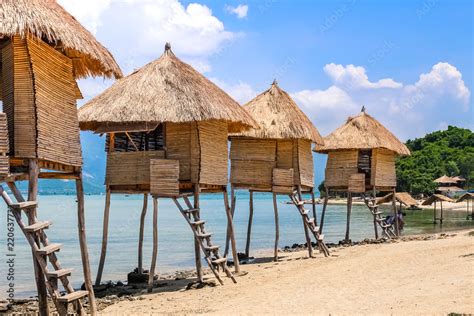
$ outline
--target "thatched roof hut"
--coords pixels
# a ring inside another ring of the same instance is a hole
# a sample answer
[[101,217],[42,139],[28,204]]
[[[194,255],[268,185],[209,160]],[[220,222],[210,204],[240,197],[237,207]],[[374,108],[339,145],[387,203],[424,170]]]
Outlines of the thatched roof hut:
[[422,203],[422,205],[431,205],[436,202],[455,202],[454,200],[450,198],[440,194],[434,194],[431,196]]
[[122,72],[109,51],[98,42],[91,33],[87,30],[71,15],[65,10],[54,0],[1,0],[0,7],[0,37],[18,35],[22,38],[30,37],[43,40],[73,60],[74,78],[84,78],[90,76],[101,76],[118,78],[122,76]]
[[[405,192],[397,192],[395,195],[395,200],[398,202],[403,204],[407,206],[416,206],[418,203],[409,193]],[[378,205],[386,203],[392,203],[393,201],[393,193],[390,193],[385,196],[376,200]]]
[[460,197],[458,199],[456,202],[461,202],[469,200],[474,200],[474,193],[473,193],[468,192],[464,194]]
[[190,66],[178,59],[167,44],[164,54],[159,58],[117,82],[104,92],[90,101],[79,110],[80,125],[82,129],[97,131],[104,128],[109,131],[138,130],[153,129],[157,124],[166,122],[177,123],[185,123],[214,120],[228,123],[230,132],[239,132],[248,128],[257,126],[252,117],[235,101],[225,92]]
[[457,184],[457,180],[453,178],[446,175],[444,175],[434,180],[435,183],[442,184]]

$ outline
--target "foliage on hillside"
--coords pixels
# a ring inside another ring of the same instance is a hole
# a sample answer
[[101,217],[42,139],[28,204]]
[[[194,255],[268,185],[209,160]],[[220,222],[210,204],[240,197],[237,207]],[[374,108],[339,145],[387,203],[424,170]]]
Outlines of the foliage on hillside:
[[466,179],[466,188],[474,188],[474,134],[471,130],[450,126],[447,130],[434,132],[426,135],[425,137],[412,140],[408,140],[406,144],[413,155],[398,159],[397,164],[397,191],[407,191],[413,194],[426,193],[433,193],[436,187],[433,180],[445,174],[449,176],[460,176]]

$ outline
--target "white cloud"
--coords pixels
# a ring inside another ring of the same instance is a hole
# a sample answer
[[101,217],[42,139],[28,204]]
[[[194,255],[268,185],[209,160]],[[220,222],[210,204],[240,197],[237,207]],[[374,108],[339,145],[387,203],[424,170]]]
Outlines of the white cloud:
[[326,73],[332,80],[335,85],[342,87],[346,89],[373,89],[386,88],[397,89],[402,87],[403,85],[397,82],[390,78],[382,79],[376,82],[369,81],[365,68],[359,66],[355,66],[351,64],[346,66],[332,63],[327,65],[323,68]]
[[248,5],[243,5],[241,4],[236,7],[235,7],[228,5],[225,7],[227,12],[233,14],[234,14],[240,19],[242,19],[246,17],[248,13]]
[[83,0],[79,1],[69,0],[58,0],[58,3],[62,6],[86,27],[90,31],[94,34],[96,34],[98,27],[101,26],[101,15],[111,4],[112,0]]
[[217,78],[210,78],[215,84],[225,91],[235,100],[242,105],[253,99],[258,93],[253,89],[251,85],[245,82],[241,82],[241,81],[236,84],[230,84],[224,81]]

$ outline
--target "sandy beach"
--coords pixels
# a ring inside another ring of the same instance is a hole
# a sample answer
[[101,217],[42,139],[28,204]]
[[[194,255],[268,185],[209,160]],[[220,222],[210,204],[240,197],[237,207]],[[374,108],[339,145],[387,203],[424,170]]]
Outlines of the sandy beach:
[[[138,301],[122,301],[103,310],[102,314],[225,314],[253,315],[266,314],[331,314],[339,315],[360,314],[423,314],[474,313],[474,230],[438,235],[430,235],[404,238],[416,240],[370,245],[364,245],[332,249],[332,256],[326,259],[320,255],[313,259],[308,259],[306,251],[288,253],[282,252],[279,262],[275,263],[266,258],[259,257],[256,263],[242,266],[243,270],[249,273],[237,278],[239,284],[232,284],[227,278],[225,286],[208,287],[189,290],[166,287],[156,288],[154,294],[144,295]],[[208,276],[209,282],[214,279]]]

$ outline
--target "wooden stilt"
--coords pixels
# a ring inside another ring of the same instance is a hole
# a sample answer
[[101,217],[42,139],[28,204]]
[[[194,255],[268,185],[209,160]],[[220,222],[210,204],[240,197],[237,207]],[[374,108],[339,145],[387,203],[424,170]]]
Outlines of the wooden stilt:
[[319,233],[322,234],[324,222],[326,210],[328,202],[329,196],[329,191],[327,187],[325,187],[325,195],[323,207],[319,229]]
[[[49,310],[47,294],[47,290],[45,281],[45,277],[42,271],[41,267],[35,258],[34,251],[33,253],[33,264],[34,268],[36,285],[38,294],[39,314],[43,316],[44,315],[49,315]],[[36,201],[38,193],[38,181],[39,169],[37,161],[38,160],[32,159],[29,162],[29,172],[28,195],[28,201]],[[37,209],[35,209],[30,211],[28,215],[28,222],[30,226],[33,222],[36,215]],[[40,242],[37,236],[35,236],[35,242],[40,248]]]
[[155,272],[156,263],[158,247],[158,198],[155,196],[153,196],[153,246],[152,257],[151,266],[149,272],[148,287],[147,289],[148,293],[151,293],[153,289],[154,278]]
[[[375,215],[373,215],[373,220],[374,230],[375,238],[377,241],[378,237],[378,231],[377,216]],[[374,185],[373,190],[373,195],[374,201],[376,198],[376,188]]]
[[443,223],[443,203],[444,202],[440,201],[440,225],[444,224]]
[[[234,262],[234,267],[235,273],[240,273],[240,264],[237,252],[236,245],[234,229],[233,220],[233,215],[231,209],[229,205],[228,198],[227,187],[224,191],[224,201],[228,223],[228,233],[229,235],[232,248],[232,254]],[[233,194],[232,195],[232,200],[235,201]],[[235,202],[231,204],[235,204]]]
[[[201,257],[201,252],[200,245],[199,241],[195,238],[194,237],[195,258],[197,276],[198,282],[202,283],[203,281],[203,275]],[[199,184],[195,184],[194,187],[194,208],[199,209],[199,197],[200,191]]]
[[349,242],[350,240],[350,222],[352,207],[352,193],[350,192],[348,192],[347,203],[347,218],[346,227],[345,242]]
[[[235,211],[236,204],[235,191],[232,185],[231,188],[231,212],[232,218],[233,218]],[[227,257],[228,255],[229,248],[230,244],[230,228],[228,224],[226,235],[226,240],[224,253],[224,257]]]
[[316,203],[314,191],[314,187],[313,189],[311,189],[312,208],[313,216],[316,227],[318,225],[317,216]]
[[139,238],[138,251],[138,266],[137,270],[138,274],[143,274],[143,250],[144,230],[145,222],[148,204],[148,195],[146,192],[144,195],[143,206],[140,218]]
[[275,218],[275,235],[274,254],[274,261],[277,261],[278,259],[278,251],[279,231],[279,222],[278,213],[277,198],[276,193],[272,193],[273,195],[274,212]]
[[111,193],[110,189],[107,185],[106,190],[105,203],[103,223],[102,241],[101,254],[95,283],[95,287],[100,285],[104,267],[107,249],[108,236],[109,216],[110,207]]
[[397,237],[400,235],[399,222],[399,218],[396,206],[396,190],[394,189],[392,193],[392,207],[394,218],[395,229],[395,233]]
[[433,212],[434,219],[433,223],[436,224],[437,222],[437,216],[436,218],[437,214],[436,206],[437,202],[435,200],[434,205],[434,214]]
[[79,239],[83,269],[85,287],[88,292],[90,315],[97,315],[97,309],[94,292],[92,284],[90,267],[88,251],[85,228],[84,199],[84,195],[82,177],[82,170],[79,179],[76,179],[76,189],[78,205],[78,225]]
[[[305,221],[305,218],[302,217],[304,233],[305,233],[305,238],[308,250],[309,257],[312,258],[313,256],[313,252],[310,235],[309,234],[307,225]],[[301,186],[298,186],[297,189],[298,199],[301,201],[303,201],[301,190]]]
[[251,191],[249,191],[249,219],[248,223],[247,232],[246,246],[245,253],[246,257],[249,257],[250,242],[252,225],[253,219],[253,214],[254,210],[253,205],[253,192]]

